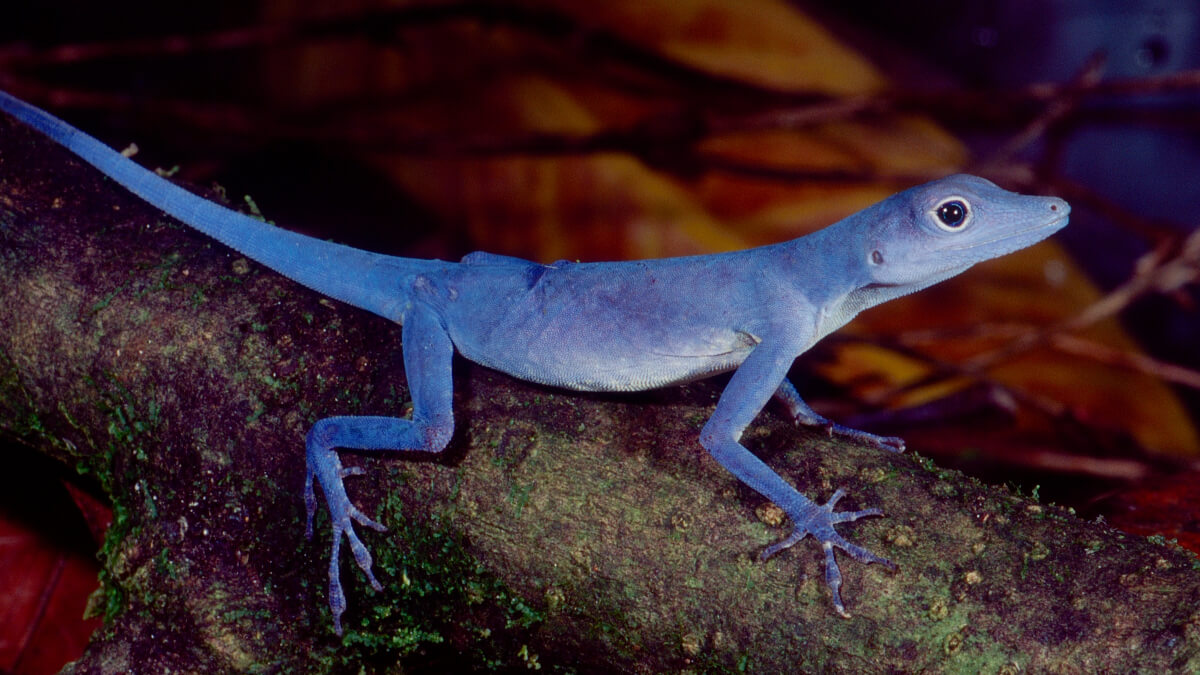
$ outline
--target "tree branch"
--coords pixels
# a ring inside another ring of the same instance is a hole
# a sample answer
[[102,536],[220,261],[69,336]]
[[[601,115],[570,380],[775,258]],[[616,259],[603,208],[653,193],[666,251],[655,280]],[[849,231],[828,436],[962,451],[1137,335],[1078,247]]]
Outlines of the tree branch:
[[849,539],[897,561],[898,572],[843,561],[850,620],[835,615],[822,579],[821,552],[807,543],[760,565],[755,554],[787,532],[767,505],[707,458],[695,440],[719,393],[720,381],[630,396],[579,395],[525,384],[480,368],[461,367],[456,383],[458,430],[450,452],[434,461],[345,453],[367,473],[351,482],[352,499],[393,528],[388,534],[365,533],[386,590],[373,595],[344,555],[342,575],[351,593],[345,640],[333,637],[326,608],[327,520],[318,515],[315,541],[302,538],[303,434],[315,419],[330,414],[406,414],[398,329],[384,321],[322,298],[159,215],[30,130],[3,118],[0,132],[0,432],[95,473],[118,513],[104,556],[112,615],[74,671],[322,671],[366,667],[429,671],[475,666],[568,666],[584,671],[751,670],[756,672],[1088,669],[1164,671],[1200,668],[1200,581],[1195,558],[1178,548],[1126,535],[903,455],[884,454],[794,429],[770,409],[747,434],[746,442],[806,493],[824,502],[837,487],[847,488],[846,509],[881,507],[887,516],[839,527]]

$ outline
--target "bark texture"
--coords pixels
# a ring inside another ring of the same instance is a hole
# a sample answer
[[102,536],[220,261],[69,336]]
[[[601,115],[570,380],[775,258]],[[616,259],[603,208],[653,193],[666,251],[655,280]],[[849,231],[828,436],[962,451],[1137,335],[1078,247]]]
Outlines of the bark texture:
[[450,450],[436,460],[344,453],[367,472],[348,483],[355,503],[392,527],[387,534],[361,530],[386,589],[373,594],[343,552],[342,574],[351,595],[344,640],[332,635],[325,594],[329,539],[322,508],[313,542],[303,538],[303,436],[312,421],[330,414],[408,414],[398,327],[322,298],[158,214],[33,131],[0,117],[0,434],[85,468],[114,503],[116,518],[103,554],[109,619],[73,672],[259,672],[511,670],[758,672],[1195,672],[1200,669],[1200,578],[1195,557],[1179,549],[1118,532],[938,468],[913,456],[884,454],[793,428],[768,408],[745,441],[807,494],[823,502],[838,487],[846,488],[845,510],[881,506],[887,516],[839,526],[848,538],[898,562],[896,573],[841,558],[850,620],[832,612],[817,547],[806,541],[763,565],[755,561],[760,549],[788,532],[771,509],[709,459],[695,440],[720,391],[720,381],[630,396],[581,395],[540,388],[461,362],[456,377],[457,432]]

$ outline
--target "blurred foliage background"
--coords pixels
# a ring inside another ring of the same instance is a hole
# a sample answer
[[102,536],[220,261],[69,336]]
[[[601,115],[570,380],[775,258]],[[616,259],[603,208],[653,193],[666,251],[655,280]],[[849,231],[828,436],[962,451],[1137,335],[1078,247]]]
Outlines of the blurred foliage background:
[[1200,10],[1189,2],[923,3],[795,3],[778,0],[569,1],[261,0],[196,4],[44,2],[8,8],[0,33],[0,87],[56,113],[119,149],[136,142],[138,160],[202,189],[218,183],[236,205],[248,194],[268,218],[290,228],[391,254],[452,259],[478,249],[537,259],[607,260],[686,255],[757,246],[807,234],[905,187],[955,172],[977,173],[1017,191],[1058,195],[1073,203],[1072,225],[1056,240],[984,265],[944,284],[870,311],[799,360],[792,376],[814,408],[840,421],[905,436],[911,449],[994,482],[1009,482],[1141,534],[1161,533],[1200,548],[1195,470],[1200,379],[1195,308],[1200,118]]

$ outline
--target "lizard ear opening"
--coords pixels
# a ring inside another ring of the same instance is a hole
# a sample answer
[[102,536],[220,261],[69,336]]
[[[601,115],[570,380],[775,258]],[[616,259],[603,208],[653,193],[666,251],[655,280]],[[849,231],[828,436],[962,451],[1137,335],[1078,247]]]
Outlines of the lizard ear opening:
[[884,258],[882,252],[877,249],[871,252],[870,257],[870,262],[875,265],[882,265],[884,262]]

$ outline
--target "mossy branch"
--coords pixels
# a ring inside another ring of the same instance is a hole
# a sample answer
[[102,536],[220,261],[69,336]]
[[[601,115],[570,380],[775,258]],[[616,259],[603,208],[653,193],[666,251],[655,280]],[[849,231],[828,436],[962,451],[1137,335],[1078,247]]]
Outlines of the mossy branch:
[[822,502],[839,486],[847,489],[846,509],[880,506],[886,517],[840,526],[847,537],[898,562],[897,572],[844,560],[844,592],[853,618],[836,616],[821,578],[821,551],[807,542],[761,565],[754,555],[786,532],[769,507],[705,456],[695,439],[719,392],[719,381],[625,397],[570,394],[526,384],[465,364],[455,379],[458,428],[451,450],[435,460],[345,453],[367,473],[349,484],[355,502],[393,528],[387,534],[365,534],[387,588],[373,595],[346,558],[341,569],[351,593],[345,640],[332,636],[325,596],[328,537],[320,515],[315,541],[302,538],[303,435],[314,419],[331,414],[405,414],[407,398],[395,325],[322,298],[157,214],[28,129],[0,118],[0,431],[95,473],[123,516],[106,549],[105,566],[120,610],[94,639],[75,671],[305,671],[402,667],[417,672],[462,668],[658,671],[853,672],[1183,671],[1199,669],[1196,558],[1174,547],[1126,535],[908,457],[843,444],[791,427],[770,409],[747,434],[746,442],[803,491]]

